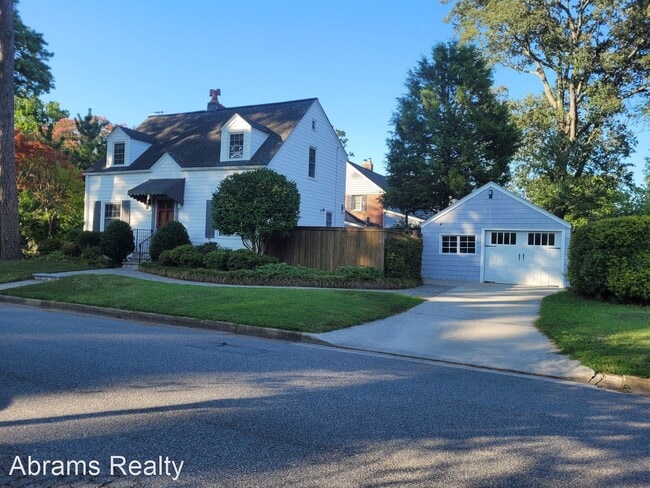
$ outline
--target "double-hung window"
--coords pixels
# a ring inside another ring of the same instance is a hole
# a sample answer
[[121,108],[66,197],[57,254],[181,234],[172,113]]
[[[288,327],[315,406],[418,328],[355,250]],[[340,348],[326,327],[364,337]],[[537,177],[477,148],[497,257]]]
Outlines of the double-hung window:
[[230,135],[229,155],[229,159],[243,159],[244,137],[244,133],[232,133]]
[[310,147],[309,150],[308,177],[314,178],[315,176],[316,164],[316,148]]
[[476,235],[441,235],[441,252],[444,254],[476,254]]
[[121,216],[121,204],[105,203],[104,220],[104,229],[106,229],[111,222],[115,221],[120,220]]
[[125,142],[115,142],[113,146],[113,165],[125,165]]

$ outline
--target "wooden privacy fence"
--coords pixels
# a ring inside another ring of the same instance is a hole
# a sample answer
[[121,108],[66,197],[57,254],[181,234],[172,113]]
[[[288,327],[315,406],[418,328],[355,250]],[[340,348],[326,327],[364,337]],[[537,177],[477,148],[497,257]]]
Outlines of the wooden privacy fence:
[[281,239],[276,239],[269,243],[265,253],[276,257],[281,261],[291,265],[299,265],[317,269],[334,270],[342,266],[351,265],[359,265],[372,266],[384,271],[384,242],[387,237],[393,235],[401,235],[400,231],[388,229],[337,228],[331,227],[296,227],[289,238]]

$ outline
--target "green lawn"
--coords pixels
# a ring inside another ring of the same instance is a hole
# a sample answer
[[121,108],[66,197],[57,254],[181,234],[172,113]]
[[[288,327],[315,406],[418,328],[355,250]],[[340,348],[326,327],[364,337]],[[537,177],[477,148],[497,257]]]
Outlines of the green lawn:
[[613,304],[582,299],[567,290],[547,297],[543,300],[537,325],[539,329],[554,341],[563,352],[599,373],[629,375],[650,378],[650,307]]
[[2,294],[31,298],[102,306],[135,311],[153,312],[177,316],[182,316],[306,332],[324,332],[382,318],[402,312],[422,302],[421,299],[393,293],[308,289],[290,289],[251,287],[209,287],[187,284],[169,284],[116,276],[78,275],[67,278],[8,290]]
[[50,273],[88,269],[92,267],[85,263],[69,263],[52,261],[48,261],[40,259],[24,259],[13,261],[0,261],[0,283],[4,283],[31,279],[34,273],[43,272]]

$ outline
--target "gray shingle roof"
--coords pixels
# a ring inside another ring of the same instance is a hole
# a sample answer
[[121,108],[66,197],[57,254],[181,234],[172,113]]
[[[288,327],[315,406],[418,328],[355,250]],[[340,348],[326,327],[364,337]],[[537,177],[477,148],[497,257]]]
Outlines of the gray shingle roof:
[[[226,108],[214,111],[203,111],[175,114],[150,116],[134,130],[121,128],[131,137],[142,141],[145,136],[152,145],[129,166],[105,168],[105,161],[100,161],[91,168],[91,172],[107,172],[150,169],[165,153],[169,153],[182,168],[233,166],[251,166],[268,164],[301,119],[317,99],[311,99],[247,106]],[[267,133],[268,138],[249,160],[229,161],[221,162],[221,129],[236,113],[254,127]]]

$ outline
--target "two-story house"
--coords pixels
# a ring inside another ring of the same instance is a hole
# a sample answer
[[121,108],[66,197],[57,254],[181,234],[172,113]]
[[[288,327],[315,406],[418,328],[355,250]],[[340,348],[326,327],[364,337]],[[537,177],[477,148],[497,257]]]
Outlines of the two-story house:
[[242,247],[238,236],[222,236],[212,228],[211,200],[221,181],[233,173],[261,168],[276,170],[297,184],[301,197],[299,226],[344,226],[345,176],[346,153],[317,98],[267,104],[226,108],[217,101],[217,91],[210,91],[213,97],[206,111],[151,116],[134,129],[116,127],[107,139],[107,158],[93,166],[86,174],[85,189],[84,228],[88,230],[104,230],[107,224],[116,219],[126,221],[133,229],[146,231],[142,235],[150,234],[170,220],[177,220],[185,225],[194,244],[213,241],[230,248]]
[[[346,167],[346,225],[352,227],[384,227],[388,228],[403,223],[405,215],[395,209],[385,208],[381,200],[387,186],[386,176],[374,172],[372,159],[366,159],[361,166],[348,161]],[[419,225],[425,220],[414,216],[408,216],[409,225]]]

